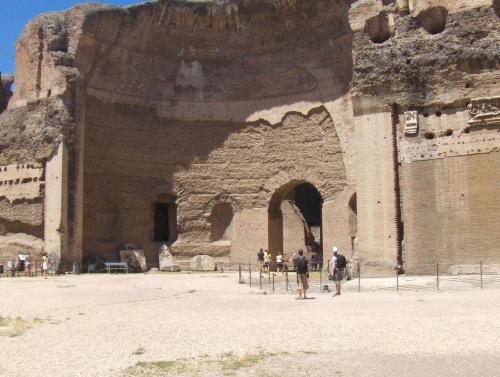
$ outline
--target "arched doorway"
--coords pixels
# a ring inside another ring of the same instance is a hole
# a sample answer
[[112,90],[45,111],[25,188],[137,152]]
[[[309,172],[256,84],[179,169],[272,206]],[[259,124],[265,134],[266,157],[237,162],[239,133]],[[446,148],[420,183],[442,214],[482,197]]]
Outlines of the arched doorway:
[[271,199],[268,211],[268,245],[274,261],[274,257],[279,253],[288,259],[301,248],[307,253],[309,259],[313,259],[322,260],[323,247],[322,242],[323,238],[322,231],[322,208],[323,200],[321,195],[315,186],[306,181],[295,180],[289,183],[276,190]]

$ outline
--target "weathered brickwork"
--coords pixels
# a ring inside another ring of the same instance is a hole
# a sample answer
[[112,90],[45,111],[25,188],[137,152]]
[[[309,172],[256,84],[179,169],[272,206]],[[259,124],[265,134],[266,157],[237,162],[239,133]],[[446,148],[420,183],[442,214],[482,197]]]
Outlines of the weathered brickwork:
[[[151,109],[115,105],[88,98],[85,173],[85,222],[84,248],[87,253],[98,252],[110,257],[119,243],[130,242],[140,244],[146,251],[148,259],[154,261],[158,245],[152,242],[153,222],[151,207],[161,194],[170,194],[177,198],[177,215],[179,238],[172,248],[174,254],[192,255],[203,252],[229,258],[230,245],[209,242],[210,228],[207,222],[214,205],[222,197],[237,213],[245,209],[261,208],[266,212],[271,196],[277,188],[290,182],[291,176],[316,184],[325,199],[332,199],[345,185],[345,169],[340,145],[332,119],[325,109],[318,109],[310,115],[292,114],[286,116],[281,123],[275,125],[213,122],[183,122],[158,117]],[[99,240],[102,230],[98,219],[114,215],[113,226],[117,228],[104,231],[114,234],[113,240]],[[254,250],[249,250],[248,256],[253,255]]]
[[[447,263],[451,272],[479,259],[493,263],[500,263],[498,227],[500,145],[498,7],[489,0],[256,0],[191,1],[159,0],[123,8],[86,3],[60,13],[41,15],[28,23],[17,41],[14,94],[7,93],[13,78],[3,77],[0,101],[0,258],[17,253],[16,242],[31,250],[44,250],[64,260],[66,266],[96,257],[117,261],[119,247],[128,242],[145,251],[148,267],[158,267],[158,247],[165,241],[176,258],[185,259],[203,253],[231,263],[254,261],[257,249],[268,247],[289,255],[303,247],[313,250],[307,238],[320,239],[326,259],[333,244],[372,274],[392,274],[396,270],[428,274],[424,263]],[[294,198],[296,187],[309,184],[321,198],[321,231],[318,224],[309,224]]]

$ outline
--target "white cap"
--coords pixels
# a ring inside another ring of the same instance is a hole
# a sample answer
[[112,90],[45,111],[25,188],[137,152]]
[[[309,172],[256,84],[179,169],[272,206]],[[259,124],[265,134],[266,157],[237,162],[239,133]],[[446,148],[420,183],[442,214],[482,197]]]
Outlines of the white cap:
[[335,246],[333,246],[332,251],[333,253],[338,252],[338,248]]

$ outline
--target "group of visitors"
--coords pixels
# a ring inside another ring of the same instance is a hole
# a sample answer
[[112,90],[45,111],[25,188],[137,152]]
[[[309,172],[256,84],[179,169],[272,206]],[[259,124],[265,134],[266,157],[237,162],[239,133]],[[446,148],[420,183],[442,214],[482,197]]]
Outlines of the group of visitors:
[[[341,283],[344,277],[344,273],[347,266],[347,261],[344,255],[340,254],[338,248],[334,246],[332,249],[332,254],[329,261],[329,271],[330,279],[334,281],[336,290],[332,297],[335,297],[341,295]],[[309,286],[308,282],[309,276],[308,263],[307,259],[303,254],[303,250],[299,250],[299,255],[297,258],[297,269],[298,299],[307,299],[306,293]]]
[[[298,290],[298,299],[307,299],[307,291],[309,288],[309,263],[302,249],[299,249],[298,255],[294,253],[290,259],[289,264],[293,264],[295,270],[296,270]],[[330,280],[333,280],[335,284],[335,292],[333,296],[334,297],[341,295],[341,282],[344,278],[345,270],[347,266],[347,261],[344,255],[340,254],[339,249],[334,245],[329,262],[328,271]],[[271,261],[271,253],[266,248],[265,250],[261,248],[257,254],[260,271],[266,273],[270,273]],[[277,272],[281,272],[288,271],[288,265],[283,263],[283,256],[280,254],[276,256],[276,268]],[[317,269],[318,259],[314,254],[311,263],[312,261],[312,269]]]
[[[29,254],[19,254],[17,258],[18,258],[18,263],[22,263],[21,271],[24,271],[25,276],[29,277],[33,277],[33,262]],[[46,279],[48,278],[49,264],[50,266],[48,254],[44,251],[41,255],[41,262],[40,266],[42,270],[42,276]]]
[[[272,258],[271,254],[268,249],[265,249],[265,250],[261,248],[257,254],[260,272],[269,273],[271,268],[271,258]],[[284,268],[283,255],[279,254],[275,256],[276,266],[276,271],[279,272],[284,272]]]

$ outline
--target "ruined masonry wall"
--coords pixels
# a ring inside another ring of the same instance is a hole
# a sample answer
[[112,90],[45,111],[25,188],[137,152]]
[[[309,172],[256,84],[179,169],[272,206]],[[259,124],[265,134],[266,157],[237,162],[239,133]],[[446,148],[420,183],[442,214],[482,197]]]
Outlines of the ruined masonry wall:
[[[259,248],[267,246],[267,207],[274,191],[292,179],[306,180],[315,185],[326,200],[331,200],[344,188],[346,177],[342,149],[332,120],[326,109],[317,109],[307,116],[298,114],[287,115],[280,124],[270,125],[265,123],[189,122],[158,117],[152,109],[119,104],[108,104],[88,96],[87,101],[85,180],[84,252],[99,254],[112,259],[117,246],[125,242],[134,242],[144,249],[149,263],[156,264],[158,243],[153,242],[153,223],[152,206],[160,193],[177,195],[179,237],[172,248],[173,253],[185,257],[206,252],[217,257],[248,262]],[[210,227],[207,221],[214,203],[220,200],[231,203],[234,213],[232,243],[221,243],[209,241]],[[258,232],[253,232],[251,242],[240,243],[236,238],[242,229],[251,230],[251,218],[240,214],[255,210],[259,211]]]
[[10,201],[27,199],[28,200],[38,198],[41,196],[43,185],[43,168],[40,164],[15,164],[4,166],[0,166],[0,197],[4,197]]
[[410,273],[435,273],[435,263],[440,263],[442,272],[452,272],[457,266],[470,264],[489,263],[498,263],[500,255],[498,244],[498,231],[500,224],[500,191],[499,187],[500,177],[500,152],[413,162],[409,164],[403,163],[401,170],[402,190],[403,194],[404,248],[405,269]]

